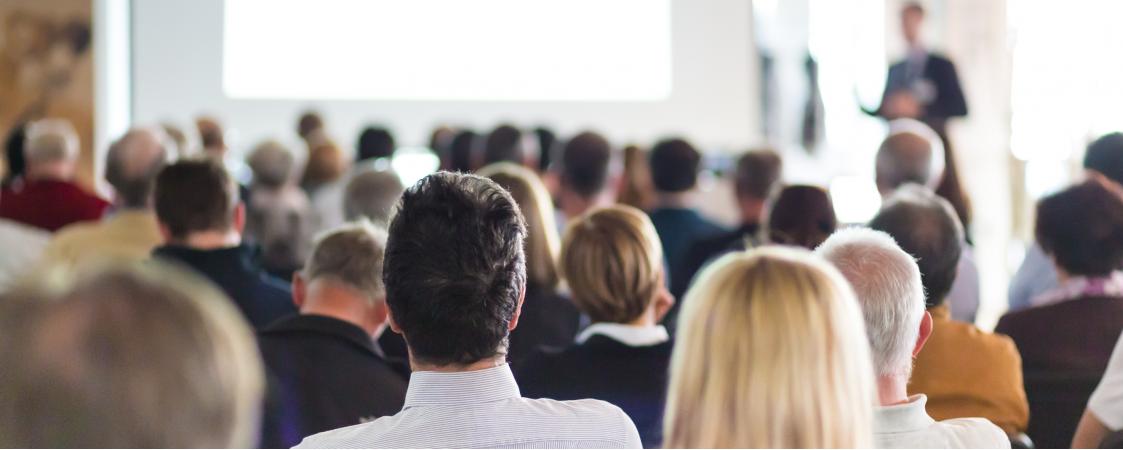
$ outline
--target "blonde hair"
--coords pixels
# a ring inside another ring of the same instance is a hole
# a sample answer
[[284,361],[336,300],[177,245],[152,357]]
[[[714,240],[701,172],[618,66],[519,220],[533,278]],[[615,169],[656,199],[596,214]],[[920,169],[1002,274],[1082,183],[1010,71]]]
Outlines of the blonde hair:
[[518,205],[526,221],[528,234],[526,248],[527,272],[528,283],[549,289],[556,288],[560,279],[556,262],[559,249],[559,239],[555,220],[553,203],[545,186],[536,173],[520,165],[508,162],[501,162],[488,165],[477,172],[479,175],[490,179],[508,191]]
[[802,250],[767,248],[727,255],[705,270],[686,297],[673,356],[665,424],[667,448],[860,448],[872,445],[872,409],[876,401],[873,374],[862,319],[853,293],[837,271]]
[[663,281],[663,252],[657,233],[647,215],[631,206],[620,205],[595,209],[569,224],[566,231],[560,259],[560,267],[577,306],[595,322],[629,323],[641,315],[655,297]]

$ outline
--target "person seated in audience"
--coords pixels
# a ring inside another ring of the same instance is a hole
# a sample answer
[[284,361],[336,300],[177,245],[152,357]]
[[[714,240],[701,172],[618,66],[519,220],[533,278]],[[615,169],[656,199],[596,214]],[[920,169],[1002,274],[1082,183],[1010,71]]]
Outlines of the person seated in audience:
[[554,161],[555,146],[559,144],[558,135],[551,129],[544,126],[537,126],[532,131],[537,141],[538,155],[538,166],[535,171],[543,174],[547,173],[551,165]]
[[313,227],[314,233],[320,233],[338,226],[346,222],[342,208],[345,185],[351,166],[341,149],[325,137],[318,135],[309,142],[309,154],[300,179],[300,186],[306,193],[310,200],[314,220]]
[[[1027,250],[1024,260],[1011,281],[1009,291],[1009,312],[1022,310],[1036,305],[1035,301],[1043,294],[1058,287],[1058,275],[1053,262],[1038,243],[1034,243]],[[1100,137],[1087,146],[1082,166],[1088,174],[1116,184],[1123,184],[1123,133],[1114,132]]]
[[263,388],[263,369],[249,328],[221,292],[191,273],[157,264],[113,264],[106,267],[86,267],[83,271],[51,270],[0,296],[0,406],[0,448],[245,448],[255,445]]
[[[1072,443],[1071,448],[1119,448],[1119,444],[1123,443],[1123,436],[1120,436],[1120,430],[1123,430],[1123,335],[1121,335],[1113,350],[1110,360],[1101,380],[1089,399],[1085,410],[1077,428]],[[1111,437],[1117,438],[1114,442],[1104,441]]]
[[199,116],[195,122],[196,128],[199,135],[201,147],[203,155],[219,162],[228,170],[234,179],[239,185],[244,197],[248,197],[248,185],[252,180],[252,172],[245,162],[231,154],[225,138],[225,130],[218,118],[210,116]]
[[192,156],[196,149],[189,137],[179,126],[172,122],[164,122],[158,125],[167,138],[165,149],[168,161],[174,161]]
[[429,149],[442,160],[442,167],[453,138],[457,135],[457,130],[447,125],[441,124],[434,128],[430,135],[429,144]]
[[529,168],[536,168],[538,163],[535,155],[537,151],[535,139],[527,135],[521,129],[509,124],[501,124],[491,131],[484,140],[482,164],[487,165],[499,162],[509,162],[525,166]]
[[559,225],[564,227],[564,222],[578,217],[593,208],[614,204],[615,193],[612,188],[614,177],[612,164],[613,159],[611,146],[605,138],[597,133],[587,131],[578,134],[567,141],[561,148],[560,158],[554,169],[558,179]]
[[805,185],[794,185],[783,188],[777,196],[770,210],[766,232],[768,240],[771,244],[801,247],[810,250],[815,248],[830,236],[837,227],[837,219],[830,195],[821,187]]
[[447,152],[441,154],[441,169],[447,171],[454,172],[469,173],[478,168],[478,158],[476,154],[476,142],[479,136],[473,130],[460,130],[453,137],[448,146]]
[[725,230],[700,215],[694,208],[694,194],[701,162],[701,155],[689,142],[678,138],[660,141],[652,149],[650,155],[650,170],[656,193],[657,206],[649,215],[659,235],[670,272],[671,293],[683,293],[691,280],[687,278],[686,253],[693,242],[723,234]]
[[0,218],[7,219],[52,233],[72,223],[99,220],[110,206],[108,202],[86,191],[75,182],[78,156],[80,151],[77,133],[68,122],[58,119],[44,119],[30,124],[27,128],[24,147],[25,169],[24,175],[0,190]]
[[293,299],[301,314],[279,320],[259,332],[258,342],[273,385],[267,403],[261,445],[266,448],[289,448],[299,443],[303,437],[397,413],[405,401],[406,382],[382,357],[373,340],[383,333],[387,316],[382,271],[386,232],[363,220],[334,230],[318,239],[305,268],[294,275],[292,285]]
[[28,124],[24,123],[20,124],[14,124],[5,139],[4,167],[5,169],[3,178],[0,182],[0,188],[9,186],[14,181],[20,178],[24,175],[26,168],[26,163],[24,158]]
[[876,399],[872,366],[859,308],[850,288],[834,268],[803,250],[772,247],[726,255],[702,271],[686,297],[673,353],[664,434],[665,448],[866,448],[872,445],[873,406]]
[[380,170],[372,168],[365,168],[354,175],[347,184],[344,196],[344,214],[347,221],[352,221],[365,218],[382,227],[388,227],[395,206],[403,191],[404,187],[398,175],[391,170]]
[[623,148],[623,170],[617,190],[617,203],[631,206],[644,211],[649,211],[655,207],[655,194],[648,157],[645,151],[636,145],[628,145]]
[[833,234],[814,251],[839,270],[853,289],[864,316],[878,390],[879,406],[874,409],[874,445],[878,448],[1010,448],[1010,441],[1003,431],[983,418],[958,418],[937,422],[930,417],[926,410],[927,397],[923,394],[908,395],[907,386],[913,367],[912,359],[921,351],[932,332],[932,317],[925,309],[924,289],[919,268],[913,257],[901,249],[892,238],[885,233],[864,228],[848,228]]
[[526,267],[527,275],[525,297],[519,317],[520,326],[509,333],[508,359],[513,364],[525,359],[541,347],[561,348],[573,342],[579,326],[580,314],[572,302],[559,293],[560,276],[558,265],[559,239],[554,219],[552,202],[537,174],[530,169],[511,163],[497,163],[482,168],[477,174],[490,179],[508,191],[519,207],[526,221],[528,232],[526,247]]
[[640,448],[640,440],[634,424],[621,409],[597,400],[560,401],[523,399],[506,360],[507,333],[516,327],[527,278],[523,246],[528,233],[518,205],[504,189],[492,181],[478,176],[442,172],[425,177],[405,192],[389,230],[383,274],[392,330],[405,336],[413,369],[403,410],[396,415],[307,437],[297,448],[386,447],[475,448],[495,447]]
[[[920,122],[909,119],[898,119],[890,123],[890,132],[880,145],[876,157],[876,184],[883,197],[888,197],[897,189],[906,184],[918,184],[934,190],[940,183],[945,173],[943,142],[932,129]],[[973,323],[978,309],[980,293],[978,270],[972,248],[964,238],[957,269],[958,274],[947,299],[953,319]]]
[[297,134],[306,144],[314,139],[317,135],[322,135],[325,131],[325,123],[323,117],[318,111],[312,110],[307,110],[300,115],[297,124]]
[[303,191],[293,183],[295,158],[290,151],[277,141],[268,140],[259,144],[248,156],[248,163],[254,174],[254,180],[250,187],[250,200],[247,204],[246,239],[261,247],[262,266],[270,273],[282,279],[291,279],[293,272],[301,267],[310,251],[311,231],[312,224],[309,200]]
[[117,258],[134,261],[147,259],[154,248],[163,243],[153,206],[153,190],[157,174],[166,165],[169,140],[160,128],[140,127],[129,131],[111,145],[108,150],[105,163],[105,179],[113,188],[114,211],[100,222],[77,223],[60,230],[44,251],[44,259],[47,263],[75,265],[98,259]]
[[356,149],[355,161],[360,162],[378,159],[392,159],[396,149],[395,140],[391,132],[387,128],[372,126],[367,126],[360,134]]
[[240,202],[237,186],[224,169],[211,159],[183,160],[164,168],[157,177],[154,196],[155,210],[165,244],[153,250],[154,257],[182,264],[195,270],[222,288],[254,327],[261,328],[278,319],[297,312],[291,301],[291,292],[284,282],[266,274],[256,261],[254,248],[241,242],[245,221],[245,206]]
[[661,443],[663,406],[667,382],[666,378],[672,347],[667,330],[659,323],[674,301],[664,283],[662,251],[655,230],[644,212],[622,205],[593,210],[573,221],[567,228],[560,264],[575,303],[593,322],[577,336],[577,343],[568,347],[541,351],[516,367],[515,374],[524,395],[562,400],[593,398],[610,402],[622,408],[636,424],[645,448],[659,448]]
[[1028,422],[1028,406],[1022,380],[1021,359],[1013,341],[1007,336],[987,333],[970,324],[952,320],[947,303],[947,296],[957,275],[957,268],[963,240],[962,226],[949,203],[926,188],[916,185],[905,185],[890,196],[869,224],[870,228],[888,233],[904,251],[916,258],[926,296],[926,307],[932,318],[932,334],[916,358],[908,389],[910,395],[924,394],[928,397],[927,411],[936,421],[967,417],[982,417],[1000,427],[1010,436],[1026,431]]

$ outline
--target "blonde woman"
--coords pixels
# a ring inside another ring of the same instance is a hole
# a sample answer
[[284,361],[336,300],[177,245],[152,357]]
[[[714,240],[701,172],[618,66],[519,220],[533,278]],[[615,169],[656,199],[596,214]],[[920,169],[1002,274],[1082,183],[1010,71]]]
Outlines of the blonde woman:
[[570,301],[559,294],[559,275],[556,262],[559,249],[559,239],[555,222],[553,204],[540,178],[531,170],[515,163],[494,163],[479,170],[478,175],[489,178],[510,192],[523,214],[527,225],[526,259],[527,286],[518,326],[510,335],[508,351],[509,359],[513,362],[519,361],[543,346],[559,347],[571,344],[577,332],[579,313]]
[[594,322],[579,334],[575,344],[560,350],[540,351],[514,370],[524,396],[568,400],[591,398],[610,402],[622,408],[636,424],[644,447],[652,448],[660,446],[667,373],[672,347],[667,330],[659,323],[674,301],[664,282],[663,259],[661,244],[652,223],[644,213],[632,207],[622,205],[593,210],[571,222],[567,229],[563,245],[560,265],[576,306]]
[[859,308],[848,285],[836,270],[802,250],[767,248],[727,255],[703,271],[684,301],[673,358],[665,426],[665,446],[672,448],[868,448],[872,443],[872,409],[876,400],[870,355]]

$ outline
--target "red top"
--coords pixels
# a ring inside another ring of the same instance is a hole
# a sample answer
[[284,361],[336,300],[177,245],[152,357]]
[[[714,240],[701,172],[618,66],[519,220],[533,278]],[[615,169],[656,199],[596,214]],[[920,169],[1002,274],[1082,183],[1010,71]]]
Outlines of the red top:
[[33,181],[19,180],[0,191],[0,218],[4,218],[53,232],[73,222],[99,220],[111,204],[98,197],[88,193],[73,183],[51,180],[37,180]]

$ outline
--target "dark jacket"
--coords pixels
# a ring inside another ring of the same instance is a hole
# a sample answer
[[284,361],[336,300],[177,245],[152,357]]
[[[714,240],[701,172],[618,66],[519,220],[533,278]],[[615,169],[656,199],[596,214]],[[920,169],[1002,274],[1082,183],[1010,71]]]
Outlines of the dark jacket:
[[670,341],[652,346],[631,347],[604,335],[593,335],[584,343],[571,346],[563,350],[542,351],[532,356],[523,363],[515,366],[515,375],[524,397],[570,400],[591,398],[609,402],[621,408],[634,422],[639,432],[645,448],[658,448],[662,441],[662,419],[664,408],[670,358],[673,345]]
[[671,292],[684,292],[690,281],[686,273],[687,267],[686,257],[689,248],[694,242],[723,234],[726,230],[707,220],[695,211],[691,209],[677,208],[660,208],[649,213],[651,220],[659,236],[667,265]]
[[168,245],[154,249],[154,257],[187,266],[212,281],[228,295],[255,329],[260,329],[278,319],[296,313],[289,286],[285,282],[267,275],[256,262],[255,251],[248,245],[210,250],[201,250],[175,245]]
[[1110,357],[1123,329],[1123,298],[1113,297],[1085,297],[1042,306],[1007,314],[1000,319],[994,332],[1008,335],[1013,339],[1021,355],[1024,372],[1046,371],[1085,372],[1101,372],[1105,370]]
[[579,327],[580,313],[569,299],[552,290],[545,289],[528,283],[527,290],[517,326],[510,334],[508,356],[509,361],[516,363],[527,358],[542,347],[563,348],[573,343]]
[[320,432],[353,425],[399,412],[404,404],[407,381],[397,374],[379,355],[372,338],[360,327],[339,319],[316,315],[297,315],[278,321],[259,332],[258,341],[268,374],[269,386],[264,413],[261,446],[268,448],[289,448],[301,442],[304,437]]
[[[924,82],[933,89],[934,98],[924,105],[922,121],[935,125],[940,125],[949,118],[967,115],[968,109],[954,63],[942,55],[929,52],[922,72],[919,76],[920,80]],[[907,71],[908,60],[898,62],[890,66],[886,80],[886,84],[882,99],[883,103],[894,91],[911,89],[910,84],[915,80],[910,80]],[[879,115],[884,114],[884,103],[875,113]]]

